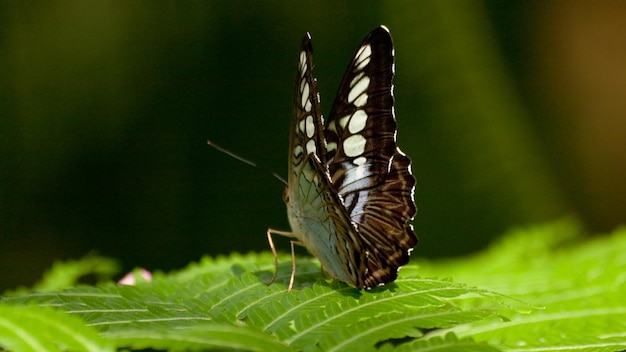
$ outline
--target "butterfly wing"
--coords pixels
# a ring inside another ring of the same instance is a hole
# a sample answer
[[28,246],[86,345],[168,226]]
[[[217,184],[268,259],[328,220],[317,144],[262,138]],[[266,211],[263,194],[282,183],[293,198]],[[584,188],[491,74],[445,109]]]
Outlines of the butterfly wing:
[[319,106],[320,102],[316,80],[312,75],[313,67],[311,37],[307,32],[302,42],[295,87],[293,107],[293,117],[290,134],[290,145],[288,185],[285,194],[289,220],[292,230],[293,237],[297,238],[322,264],[331,276],[359,287],[364,287],[364,275],[367,270],[365,254],[361,247],[361,241],[339,194],[333,189],[326,163],[326,146],[323,121]]
[[294,92],[292,121],[290,135],[290,159],[288,180],[289,184],[294,184],[295,170],[304,163],[306,156],[311,153],[316,154],[321,161],[325,162],[325,152],[326,152],[324,135],[323,118],[320,109],[320,99],[317,86],[317,80],[312,75],[313,64],[312,61],[312,50],[311,35],[308,33],[303,37],[300,51]]
[[382,26],[372,31],[362,43],[350,64],[340,85],[326,128],[326,161],[333,186],[341,197],[352,221],[356,224],[363,248],[366,252],[368,269],[364,280],[367,288],[395,280],[398,268],[408,262],[409,253],[418,241],[412,227],[408,222],[417,214],[413,198],[415,179],[411,173],[410,159],[396,147],[396,125],[392,81],[394,73],[394,48],[388,29]]

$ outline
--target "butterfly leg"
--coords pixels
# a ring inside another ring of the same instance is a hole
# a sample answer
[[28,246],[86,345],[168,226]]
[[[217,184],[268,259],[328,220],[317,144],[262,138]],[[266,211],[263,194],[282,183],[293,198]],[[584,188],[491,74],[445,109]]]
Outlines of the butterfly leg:
[[291,243],[292,266],[292,271],[289,284],[287,291],[288,292],[290,292],[293,286],[293,285],[295,278],[296,268],[295,249],[295,245],[302,245],[302,243],[297,241],[292,240]]
[[[274,257],[274,272],[272,277],[267,284],[268,285],[272,284],[276,279],[278,274],[278,255],[272,238],[272,234],[283,235],[281,236],[292,237],[292,233],[290,232],[277,230],[268,228],[267,232],[267,237],[269,245]],[[289,292],[291,289],[291,283],[288,289]],[[293,256],[293,243],[292,245],[292,258]],[[291,282],[293,281],[293,272],[292,274]]]

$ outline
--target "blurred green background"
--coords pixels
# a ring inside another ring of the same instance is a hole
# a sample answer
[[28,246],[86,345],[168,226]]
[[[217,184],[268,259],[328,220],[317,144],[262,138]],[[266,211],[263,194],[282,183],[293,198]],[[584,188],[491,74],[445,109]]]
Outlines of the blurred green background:
[[[0,289],[33,283],[54,259],[77,258],[91,251],[120,259],[126,269],[141,265],[151,270],[179,268],[203,255],[267,250],[265,228],[288,229],[281,184],[264,170],[251,168],[205,145],[208,138],[285,176],[292,93],[299,42],[306,30],[312,33],[323,110],[327,113],[346,65],[366,33],[382,23],[390,28],[396,47],[396,107],[399,145],[412,159],[417,182],[416,199],[419,210],[414,224],[421,241],[413,255],[428,257],[454,256],[477,251],[510,226],[549,220],[571,214],[580,217],[591,231],[607,231],[624,221],[626,186],[623,179],[626,168],[626,29],[626,5],[618,2],[589,5],[583,1],[378,1],[365,4],[361,1],[295,1],[181,1],[50,1],[0,2]],[[287,242],[278,242],[279,247],[288,251]]]

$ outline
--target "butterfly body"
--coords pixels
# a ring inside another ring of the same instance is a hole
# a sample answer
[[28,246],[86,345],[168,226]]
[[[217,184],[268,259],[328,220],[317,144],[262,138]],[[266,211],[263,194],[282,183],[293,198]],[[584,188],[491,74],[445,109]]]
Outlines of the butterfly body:
[[409,221],[413,219],[416,209],[413,199],[415,179],[411,173],[410,160],[396,145],[396,123],[393,104],[394,49],[389,31],[382,25],[371,32],[358,49],[342,81],[326,125],[321,113],[316,79],[312,75],[313,66],[311,38],[308,32],[303,39],[300,51],[293,103],[293,117],[290,134],[289,169],[285,198],[291,232],[274,232],[295,238],[313,254],[332,277],[361,288],[369,288],[395,280],[398,268],[408,262],[410,252],[417,243],[417,238]]

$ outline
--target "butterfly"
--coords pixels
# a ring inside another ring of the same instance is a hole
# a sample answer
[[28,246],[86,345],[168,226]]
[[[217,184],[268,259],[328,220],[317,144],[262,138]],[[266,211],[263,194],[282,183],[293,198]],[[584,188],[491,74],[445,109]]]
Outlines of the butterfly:
[[326,124],[321,113],[317,81],[312,75],[313,65],[311,36],[307,32],[302,40],[297,68],[290,135],[287,188],[284,195],[291,232],[268,229],[267,234],[274,256],[277,270],[277,257],[271,234],[292,237],[292,273],[288,289],[292,289],[295,273],[294,244],[302,245],[319,260],[323,269],[333,277],[363,290],[394,281],[397,277],[398,269],[409,261],[409,256],[418,239],[411,224],[417,210],[414,201],[415,179],[411,171],[411,161],[396,145],[396,124],[392,81],[394,73],[394,48],[389,30],[381,25],[369,33],[354,55],[342,80]]

